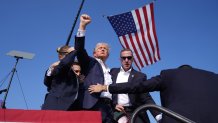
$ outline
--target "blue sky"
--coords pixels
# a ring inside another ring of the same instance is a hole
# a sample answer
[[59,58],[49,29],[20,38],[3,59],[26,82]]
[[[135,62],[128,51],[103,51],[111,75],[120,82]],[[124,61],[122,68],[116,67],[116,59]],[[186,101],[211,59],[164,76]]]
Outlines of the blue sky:
[[[35,53],[34,59],[30,60],[24,59],[19,61],[17,68],[19,80],[20,80],[24,94],[26,98],[29,109],[39,109],[44,100],[44,96],[46,92],[46,88],[43,84],[44,73],[49,65],[57,60],[56,48],[61,45],[65,44],[81,1],[79,0],[18,0],[0,0],[0,44],[1,48],[0,53],[0,78],[1,82],[12,69],[16,60],[12,57],[5,55],[9,51],[14,50]],[[161,60],[153,65],[143,68],[142,72],[146,73],[149,78],[160,73],[162,69],[172,68],[177,67],[182,64],[189,64],[195,67],[200,68],[218,73],[218,60],[217,56],[218,50],[218,0],[185,0],[181,1],[171,0],[156,0],[154,7],[156,29],[160,50]],[[86,47],[90,55],[97,42],[107,42],[111,47],[111,52],[107,64],[111,67],[120,67],[119,56],[119,52],[121,48],[118,38],[107,19],[102,15],[113,15],[129,11],[143,6],[152,1],[140,0],[86,0],[81,13],[88,13],[92,18],[92,23],[87,27],[86,40]],[[6,103],[7,108],[20,109],[26,109],[26,107],[19,84],[18,78],[15,73],[11,86]],[[152,96],[158,105],[160,103],[159,92],[151,92]],[[9,77],[0,88],[3,89],[8,85]],[[78,27],[78,21],[73,34],[75,35]],[[3,99],[4,94],[0,94],[0,99]],[[73,37],[70,44],[74,44]]]

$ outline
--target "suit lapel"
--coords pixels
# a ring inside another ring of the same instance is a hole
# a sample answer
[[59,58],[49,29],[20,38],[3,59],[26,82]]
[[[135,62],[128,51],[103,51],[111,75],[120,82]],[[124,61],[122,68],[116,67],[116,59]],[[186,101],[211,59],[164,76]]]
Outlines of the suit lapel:
[[113,79],[113,83],[116,83],[117,77],[120,70],[119,68],[118,68],[114,70],[112,74],[112,79],[113,77],[112,81]]
[[132,69],[129,76],[128,81],[129,82],[131,82],[135,76],[136,71],[132,68]]
[[[132,82],[134,78],[135,77],[137,72],[132,68],[132,69],[129,76],[128,81],[128,82]],[[130,103],[134,104],[133,103],[135,102],[135,98],[134,94],[128,94],[130,101]]]

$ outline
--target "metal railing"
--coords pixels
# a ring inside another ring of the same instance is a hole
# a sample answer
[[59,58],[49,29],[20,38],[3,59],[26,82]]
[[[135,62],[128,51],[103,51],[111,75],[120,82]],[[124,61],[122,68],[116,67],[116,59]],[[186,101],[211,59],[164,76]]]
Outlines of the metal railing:
[[163,107],[157,105],[151,104],[146,104],[144,105],[143,105],[139,107],[134,111],[132,116],[131,119],[131,123],[134,123],[136,117],[139,112],[143,110],[144,112],[144,110],[153,109],[159,111],[164,114],[183,123],[197,123],[177,113]]

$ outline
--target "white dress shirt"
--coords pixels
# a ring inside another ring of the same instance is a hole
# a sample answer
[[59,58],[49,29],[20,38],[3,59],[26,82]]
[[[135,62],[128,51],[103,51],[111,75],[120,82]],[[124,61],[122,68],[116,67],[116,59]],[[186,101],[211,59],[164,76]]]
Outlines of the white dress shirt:
[[78,30],[77,33],[77,37],[84,37],[85,36],[85,32],[87,31],[83,30]]
[[[132,68],[127,71],[124,71],[124,70],[121,66],[120,71],[118,74],[116,81],[116,83],[127,83],[128,81],[129,76],[132,69]],[[128,94],[118,94],[118,104],[125,106],[131,106],[132,104],[130,102]]]
[[54,68],[50,66],[47,71],[46,75],[49,76],[51,76],[51,74]]
[[[109,67],[106,66],[101,59],[96,58],[96,59],[100,64],[103,70],[104,78],[104,85],[108,85],[112,84],[112,81],[110,73],[109,74],[110,70]],[[100,97],[112,99],[112,93],[111,95],[108,91],[106,92],[101,92],[101,93]]]

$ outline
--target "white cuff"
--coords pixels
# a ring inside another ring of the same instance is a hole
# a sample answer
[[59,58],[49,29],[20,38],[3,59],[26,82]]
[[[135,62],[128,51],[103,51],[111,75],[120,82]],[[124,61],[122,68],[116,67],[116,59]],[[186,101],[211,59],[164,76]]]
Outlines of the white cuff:
[[47,76],[51,76],[52,71],[54,68],[53,67],[49,67],[49,69],[48,69],[46,74]]
[[156,115],[155,119],[158,121],[160,121],[162,118],[162,114],[158,114],[160,115]]
[[77,37],[84,37],[85,36],[85,32],[87,31],[83,30],[78,30],[77,35]]
[[109,85],[107,85],[107,90],[105,91],[109,92]]

